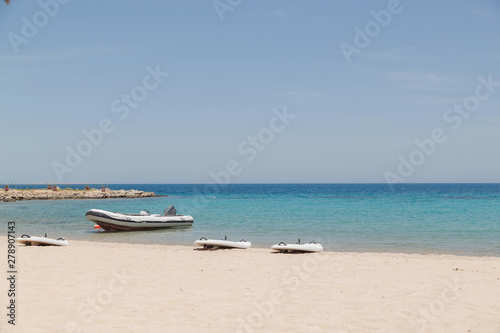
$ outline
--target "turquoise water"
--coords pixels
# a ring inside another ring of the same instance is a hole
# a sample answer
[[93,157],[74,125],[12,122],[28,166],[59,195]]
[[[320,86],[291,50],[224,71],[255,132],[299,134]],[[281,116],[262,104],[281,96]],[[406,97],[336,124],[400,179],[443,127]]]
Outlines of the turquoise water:
[[[15,221],[18,237],[22,234],[39,235],[46,233],[53,237],[62,236],[69,239],[96,241],[190,245],[202,236],[210,238],[246,239],[258,247],[267,247],[278,242],[296,242],[299,237],[304,242],[312,240],[321,241],[326,250],[335,251],[403,252],[412,253],[443,253],[500,256],[500,184],[401,184],[392,188],[385,184],[235,184],[221,186],[212,185],[116,184],[108,186],[112,189],[136,189],[155,192],[169,197],[134,199],[39,201],[23,201],[11,203],[0,203],[0,218],[7,232],[7,221]],[[151,231],[123,232],[94,232],[92,223],[85,218],[85,212],[93,207],[117,212],[136,213],[145,208],[154,213],[161,213],[169,205],[175,205],[179,214],[191,214],[195,221],[192,227]]]

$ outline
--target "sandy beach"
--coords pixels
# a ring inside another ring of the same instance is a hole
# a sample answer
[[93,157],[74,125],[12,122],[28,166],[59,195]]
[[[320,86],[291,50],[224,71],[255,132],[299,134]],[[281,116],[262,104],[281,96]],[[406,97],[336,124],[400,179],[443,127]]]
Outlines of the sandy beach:
[[[17,246],[16,326],[9,325],[4,313],[1,332],[194,332],[198,330],[205,332],[500,332],[500,257],[466,257],[443,255],[360,253],[277,254],[265,249],[198,251],[194,247],[70,241],[69,247],[33,247]],[[2,307],[6,313],[8,280],[2,279]],[[6,237],[2,237],[2,247],[6,249]]]

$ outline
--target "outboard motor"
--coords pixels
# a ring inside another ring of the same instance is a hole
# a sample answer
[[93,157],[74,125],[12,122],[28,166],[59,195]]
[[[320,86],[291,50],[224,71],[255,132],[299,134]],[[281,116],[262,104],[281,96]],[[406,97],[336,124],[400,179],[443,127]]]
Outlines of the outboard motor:
[[174,216],[178,213],[177,212],[174,206],[172,206],[174,205],[167,207],[164,212],[164,216]]

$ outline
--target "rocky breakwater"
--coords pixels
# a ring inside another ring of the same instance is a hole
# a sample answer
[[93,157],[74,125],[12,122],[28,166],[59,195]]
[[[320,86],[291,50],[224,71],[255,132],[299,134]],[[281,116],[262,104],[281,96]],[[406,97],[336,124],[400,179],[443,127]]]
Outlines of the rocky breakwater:
[[9,191],[0,190],[0,201],[8,202],[12,202],[20,200],[54,200],[77,199],[97,199],[120,198],[133,198],[160,197],[153,192],[147,192],[135,190],[109,190],[103,191],[95,189],[85,190],[63,189],[56,191],[40,189],[28,190],[14,190],[10,189]]

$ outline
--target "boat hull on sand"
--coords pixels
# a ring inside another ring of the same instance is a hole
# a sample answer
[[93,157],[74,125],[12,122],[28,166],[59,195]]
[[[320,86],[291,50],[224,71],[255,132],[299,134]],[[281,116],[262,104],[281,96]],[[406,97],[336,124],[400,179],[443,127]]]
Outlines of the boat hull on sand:
[[23,244],[27,246],[68,246],[70,243],[63,238],[62,237],[55,239],[44,237],[31,236],[27,235],[21,235],[23,236],[16,239],[18,243]]
[[281,243],[273,245],[270,249],[275,250],[281,252],[319,252],[323,251],[323,249],[322,245],[314,242],[309,243],[305,244],[288,244],[281,242]]
[[244,240],[237,242],[225,240],[221,240],[207,239],[203,237],[201,239],[194,242],[196,246],[201,246],[205,248],[235,248],[244,249],[249,248],[251,247],[251,243]]
[[165,228],[192,226],[193,222],[193,217],[188,215],[172,215],[168,216],[150,215],[140,215],[124,214],[95,209],[90,209],[86,214],[87,219],[97,224],[107,231],[121,230],[125,231],[140,230],[149,230]]

